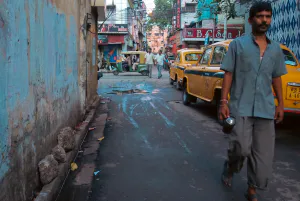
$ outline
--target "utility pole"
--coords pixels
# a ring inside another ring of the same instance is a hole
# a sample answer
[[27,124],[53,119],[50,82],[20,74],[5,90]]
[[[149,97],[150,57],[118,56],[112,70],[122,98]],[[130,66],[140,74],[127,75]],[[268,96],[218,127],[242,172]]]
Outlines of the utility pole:
[[223,32],[224,36],[224,40],[228,39],[227,38],[227,14],[225,14],[224,19],[224,34]]

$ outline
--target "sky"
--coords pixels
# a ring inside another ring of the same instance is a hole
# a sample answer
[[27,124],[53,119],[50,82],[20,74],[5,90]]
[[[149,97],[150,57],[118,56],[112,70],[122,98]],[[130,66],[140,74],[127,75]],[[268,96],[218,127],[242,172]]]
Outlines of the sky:
[[154,7],[155,7],[154,0],[144,0],[145,3],[147,8],[147,13],[151,12]]

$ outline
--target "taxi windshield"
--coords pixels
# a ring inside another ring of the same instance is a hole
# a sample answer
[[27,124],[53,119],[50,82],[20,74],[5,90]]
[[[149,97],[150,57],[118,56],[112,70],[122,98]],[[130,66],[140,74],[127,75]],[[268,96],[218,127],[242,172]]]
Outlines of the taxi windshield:
[[198,61],[200,56],[202,55],[199,53],[192,53],[190,54],[186,54],[185,56],[185,60],[188,61]]
[[292,55],[290,51],[283,49],[282,50],[284,54],[285,59],[285,63],[286,65],[297,66],[297,64],[296,60],[293,55]]

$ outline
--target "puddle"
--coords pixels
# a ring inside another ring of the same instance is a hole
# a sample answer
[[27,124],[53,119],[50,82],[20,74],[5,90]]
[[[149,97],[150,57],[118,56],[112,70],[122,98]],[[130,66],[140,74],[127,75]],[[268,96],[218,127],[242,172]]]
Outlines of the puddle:
[[149,92],[145,90],[137,89],[132,89],[128,90],[112,90],[112,92],[108,92],[107,94],[115,94],[119,95],[128,94],[148,94]]

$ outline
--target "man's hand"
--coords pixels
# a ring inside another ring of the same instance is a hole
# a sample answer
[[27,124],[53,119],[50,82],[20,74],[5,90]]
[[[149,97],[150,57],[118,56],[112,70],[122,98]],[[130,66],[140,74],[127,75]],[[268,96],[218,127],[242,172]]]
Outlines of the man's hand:
[[227,104],[222,104],[218,107],[220,107],[219,110],[219,119],[223,121],[225,119],[229,117],[230,112],[229,108]]
[[283,106],[280,106],[276,107],[275,115],[274,119],[275,118],[277,124],[283,121],[284,115],[284,110]]

